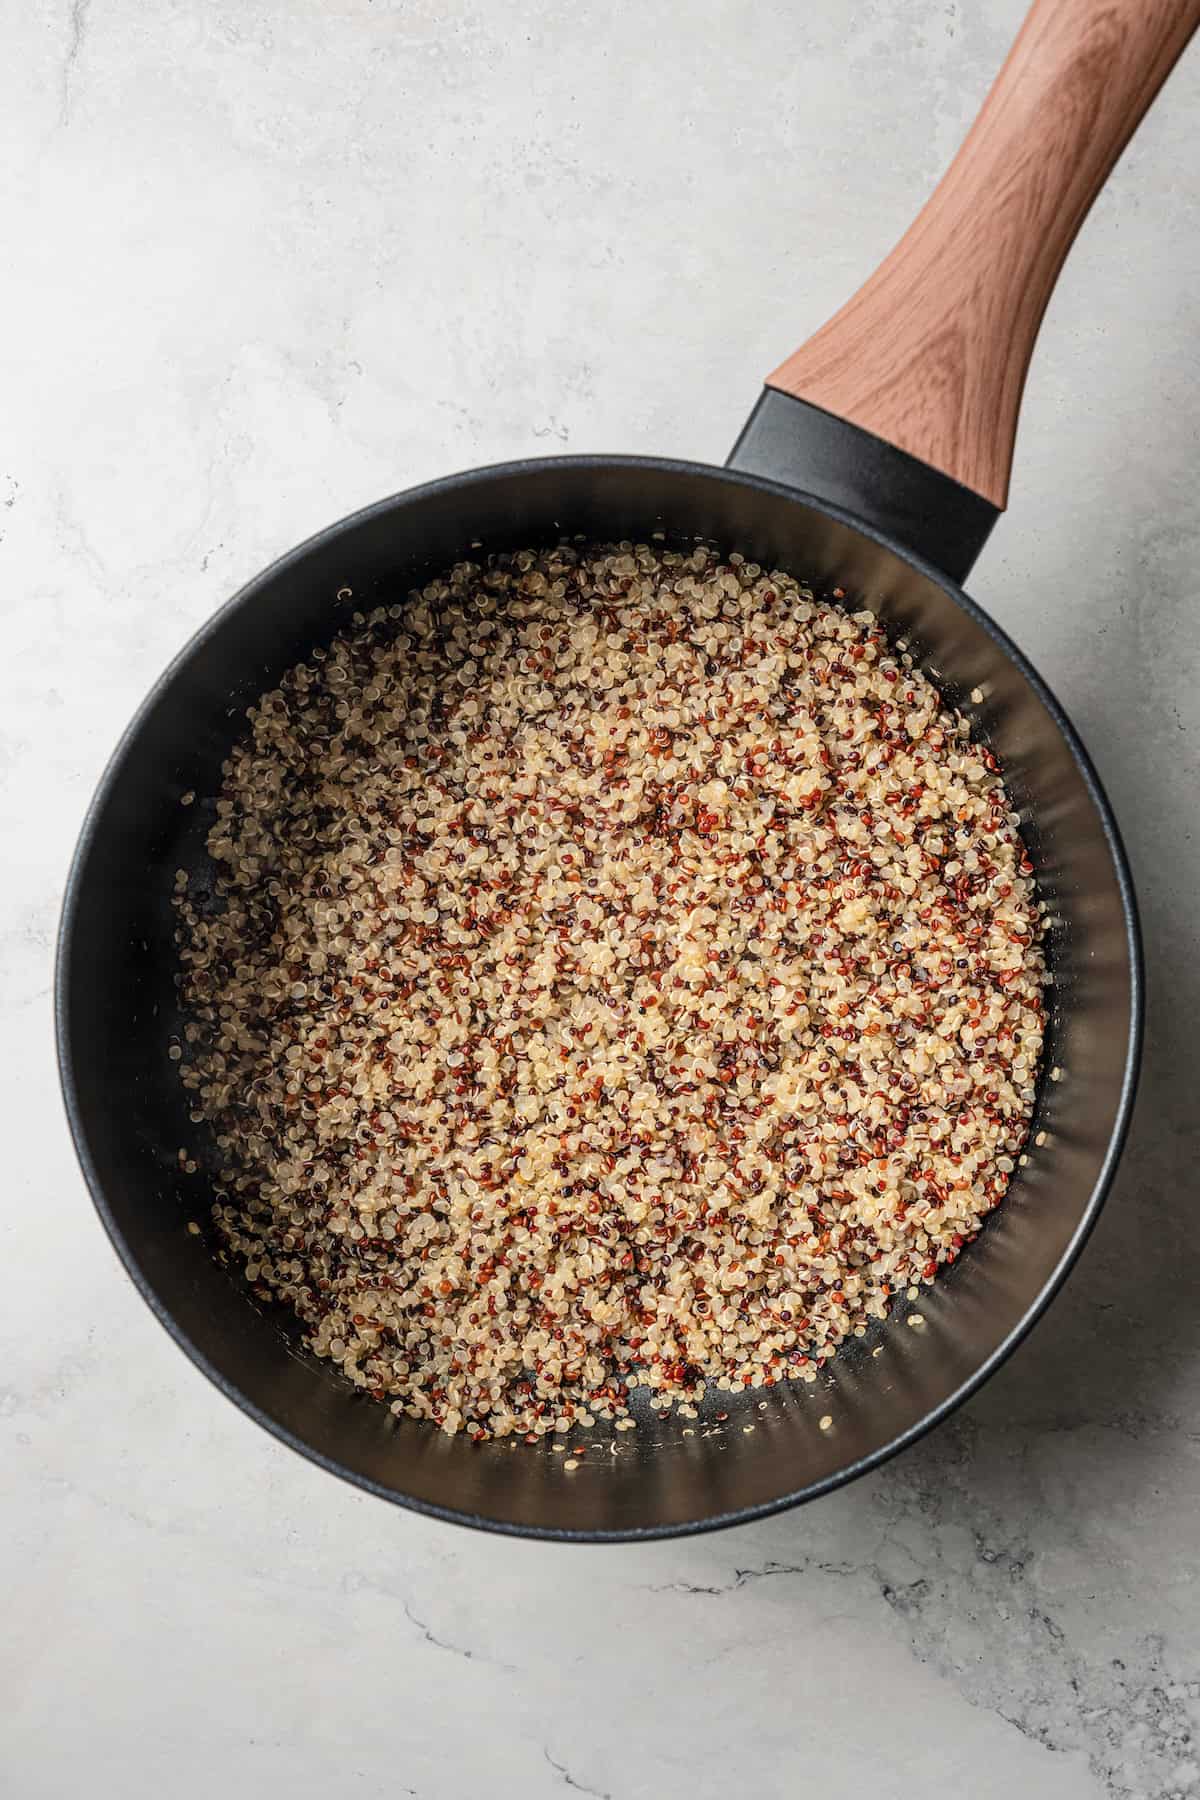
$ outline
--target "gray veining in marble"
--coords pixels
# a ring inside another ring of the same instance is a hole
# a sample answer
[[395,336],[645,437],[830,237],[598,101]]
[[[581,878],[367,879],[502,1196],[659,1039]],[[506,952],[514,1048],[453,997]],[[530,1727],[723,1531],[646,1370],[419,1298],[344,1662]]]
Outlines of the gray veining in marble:
[[1089,221],[1048,316],[1027,399],[1012,505],[972,585],[1046,672],[1091,745],[1126,829],[1141,886],[1151,966],[1150,1040],[1135,1130],[1115,1196],[1071,1286],[1011,1365],[956,1420],[881,1473],[800,1513],[710,1539],[592,1552],[477,1538],[390,1510],[305,1465],[230,1409],[170,1345],[119,1272],[86,1200],[59,1112],[48,1009],[51,943],[68,853],[92,784],[140,693],[194,627],[266,559],[351,507],[445,469],[558,447],[723,456],[766,370],[865,275],[944,166],[1017,25],[1021,0],[645,0],[555,7],[520,0],[39,0],[7,9],[0,80],[0,208],[7,267],[0,293],[0,573],[5,636],[0,737],[2,1068],[7,1179],[0,1215],[1,1789],[15,1800],[61,1800],[85,1789],[136,1800],[255,1796],[598,1797],[969,1796],[974,1800],[1165,1800],[1199,1795],[1200,1293],[1196,1233],[1200,701],[1200,49],[1182,65]]

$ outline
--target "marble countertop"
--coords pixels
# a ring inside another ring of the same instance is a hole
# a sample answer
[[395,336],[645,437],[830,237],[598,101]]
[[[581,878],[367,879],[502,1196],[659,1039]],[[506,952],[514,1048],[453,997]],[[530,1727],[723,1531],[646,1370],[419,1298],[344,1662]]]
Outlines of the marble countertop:
[[1200,1796],[1200,1278],[1196,1250],[1200,696],[1200,49],[1185,60],[1090,218],[1049,312],[1026,401],[1012,502],[972,587],[1048,675],[1093,750],[1124,826],[1141,887],[1150,962],[1149,1042],[1135,1128],[1115,1195],[1068,1289],[1014,1360],[956,1419],[883,1471],[798,1513],[710,1538],[590,1551],[478,1537],[388,1508],[302,1462],[229,1407],[171,1345],[120,1272],[86,1198],[60,1113],[49,1019],[50,954],[66,864],[90,789],[140,694],[194,627],[267,559],[350,508],[440,471],[533,451],[622,449],[722,458],[767,370],[848,294],[911,216],[955,146],[1020,20],[1021,0],[826,0],[822,6],[662,0],[558,8],[523,0],[41,0],[9,14],[0,84],[0,219],[10,258],[0,297],[0,559],[5,627],[0,783],[6,870],[0,920],[6,1190],[0,1342],[2,1789],[16,1800],[61,1800],[85,1789],[143,1800],[259,1795],[725,1800],[727,1794],[1085,1800]]

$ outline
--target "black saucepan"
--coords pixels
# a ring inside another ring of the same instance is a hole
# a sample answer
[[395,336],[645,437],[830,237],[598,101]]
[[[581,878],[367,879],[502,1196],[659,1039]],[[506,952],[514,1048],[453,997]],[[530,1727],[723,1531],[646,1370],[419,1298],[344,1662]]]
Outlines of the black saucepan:
[[[1064,714],[1030,663],[959,587],[999,510],[1024,366],[1050,283],[1086,206],[1200,15],[1200,0],[1040,0],[970,139],[918,224],[871,286],[768,386],[725,469],[649,458],[577,457],[512,463],[448,478],[381,502],[316,535],[246,586],[186,647],[149,696],[114,754],[88,815],[69,880],[60,936],[56,999],[62,1086],[81,1162],[103,1222],[136,1286],[181,1347],[245,1412],[320,1465],[388,1499],[448,1519],[526,1535],[592,1540],[666,1535],[747,1519],[832,1489],[912,1441],[980,1385],[1049,1303],[1090,1231],[1109,1184],[1130,1115],[1139,1050],[1142,988],[1135,904],[1118,832],[1090,762]],[[645,539],[659,531],[675,544],[704,539],[848,595],[879,613],[1000,756],[1052,919],[1047,948],[1056,985],[1030,1158],[976,1244],[922,1299],[923,1329],[896,1317],[834,1360],[818,1384],[730,1398],[693,1425],[651,1412],[567,1477],[546,1443],[469,1443],[392,1415],[307,1354],[278,1312],[262,1310],[187,1224],[207,1217],[206,1151],[166,1053],[175,1017],[172,883],[179,866],[203,880],[210,803],[249,702],[345,623],[347,608],[400,599],[427,574],[465,556],[559,539]],[[959,310],[945,313],[947,243],[983,220],[987,244],[958,282]],[[1074,138],[1015,176],[1032,119],[1060,126],[1067,110]],[[923,290],[931,332],[909,331],[910,296]],[[181,1172],[179,1147],[193,1148],[200,1174]],[[840,320],[862,347],[840,356]],[[1007,319],[998,309],[1020,263]]]

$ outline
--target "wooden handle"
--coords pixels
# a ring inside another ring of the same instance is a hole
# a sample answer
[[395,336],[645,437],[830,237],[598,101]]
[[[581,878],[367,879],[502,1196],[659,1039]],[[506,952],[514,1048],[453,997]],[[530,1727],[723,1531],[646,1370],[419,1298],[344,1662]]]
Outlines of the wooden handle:
[[1035,0],[1011,53],[953,163],[912,227],[862,288],[823,328],[768,377],[767,384],[849,420],[945,473],[1002,509],[1006,503],[1019,405],[1036,334],[1063,260],[1096,194],[1200,20],[1200,0]]

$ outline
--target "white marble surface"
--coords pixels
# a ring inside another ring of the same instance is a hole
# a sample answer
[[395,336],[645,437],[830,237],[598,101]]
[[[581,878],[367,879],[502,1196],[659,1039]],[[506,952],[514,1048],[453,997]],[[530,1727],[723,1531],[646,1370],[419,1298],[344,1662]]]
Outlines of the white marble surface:
[[164,661],[232,588],[278,551],[349,508],[444,469],[563,446],[722,457],[767,370],[865,274],[943,166],[1017,25],[1021,0],[643,0],[552,8],[535,0],[40,0],[7,9],[0,83],[0,223],[8,268],[0,293],[0,563],[5,631],[0,726],[2,1057],[7,1178],[1,1215],[0,1790],[18,1800],[240,1796],[600,1797],[971,1796],[973,1800],[1158,1800],[1199,1794],[1200,1289],[1195,1244],[1200,539],[1200,49],[1181,67],[1090,220],[1052,306],[1032,375],[1012,503],[973,587],[1048,673],[1094,750],[1128,834],[1144,901],[1153,994],[1137,1127],[1116,1193],[1070,1288],[1012,1363],[957,1420],[883,1472],[800,1513],[710,1539],[591,1551],[478,1538],[407,1515],[334,1483],[246,1422],[180,1357],[121,1275],[88,1204],[59,1112],[49,1020],[50,947],[67,859],[85,802],[119,729]]

